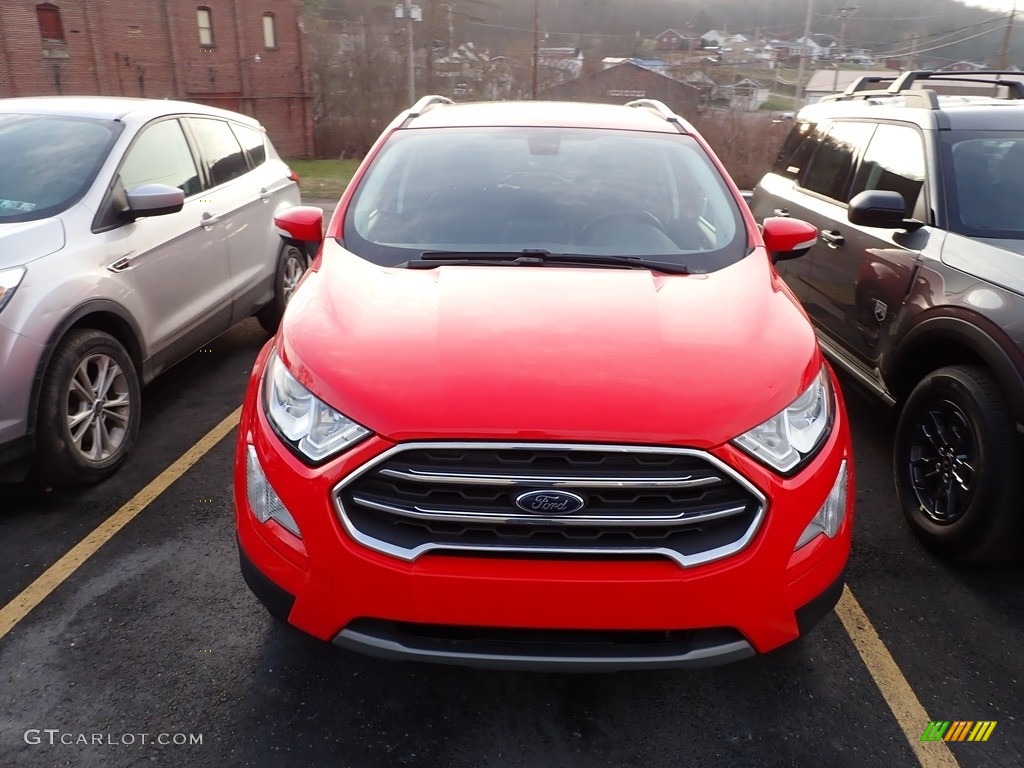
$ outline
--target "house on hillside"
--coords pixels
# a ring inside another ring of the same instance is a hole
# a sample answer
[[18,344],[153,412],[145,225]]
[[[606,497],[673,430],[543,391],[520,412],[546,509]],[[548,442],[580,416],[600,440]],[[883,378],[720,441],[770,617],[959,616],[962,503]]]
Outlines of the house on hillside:
[[821,69],[813,73],[804,90],[804,95],[808,103],[815,103],[826,95],[843,91],[859,78],[864,76],[893,77],[896,73],[888,70],[841,69]]
[[433,62],[434,76],[449,84],[443,90],[457,96],[464,97],[475,93],[475,84],[485,80],[491,69],[490,55],[486,50],[478,48],[470,41],[458,46]]
[[569,100],[621,104],[635,99],[648,98],[660,100],[683,116],[695,114],[702,105],[700,91],[694,87],[641,66],[631,61],[627,61],[608,68],[543,90],[540,95],[544,99]]
[[943,67],[942,70],[953,71],[967,72],[974,71],[978,71],[987,69],[985,64],[969,61],[961,60]]
[[579,77],[582,71],[584,58],[581,48],[559,47],[545,47],[538,50],[538,66],[542,82],[547,84],[564,82]]
[[105,0],[101,2],[66,2],[59,4],[34,0],[4,0],[0,5],[0,97],[66,94],[175,98],[251,114],[262,122],[278,150],[285,156],[313,155],[313,105],[306,40],[298,0],[219,0],[200,5],[184,0]]
[[720,95],[728,99],[730,108],[745,111],[756,111],[762,104],[768,100],[770,93],[769,88],[750,78],[745,78],[729,86],[723,86],[719,88]]
[[667,29],[655,37],[655,49],[659,51],[673,51],[686,50],[688,43],[685,35],[673,29]]
[[717,83],[705,72],[701,70],[696,70],[682,78],[683,82],[697,89],[701,96],[701,103],[709,103],[718,98]]

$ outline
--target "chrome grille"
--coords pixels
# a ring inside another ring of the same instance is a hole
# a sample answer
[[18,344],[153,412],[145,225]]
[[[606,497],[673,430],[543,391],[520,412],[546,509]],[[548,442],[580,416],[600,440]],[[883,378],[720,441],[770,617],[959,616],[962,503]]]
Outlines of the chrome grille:
[[[391,449],[343,480],[335,490],[336,506],[347,531],[358,541],[375,550],[410,561],[431,549],[479,555],[490,552],[504,554],[601,557],[668,557],[685,566],[722,558],[743,548],[752,538],[764,513],[765,500],[756,488],[716,458],[696,450],[629,446],[480,443],[408,443]],[[571,514],[527,512],[514,504],[522,493],[545,490],[569,492],[584,499],[584,508]]]

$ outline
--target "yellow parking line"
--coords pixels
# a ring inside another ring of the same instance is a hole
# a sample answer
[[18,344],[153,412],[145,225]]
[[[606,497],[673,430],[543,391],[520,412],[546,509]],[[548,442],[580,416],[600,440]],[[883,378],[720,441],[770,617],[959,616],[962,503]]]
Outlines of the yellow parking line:
[[93,555],[96,551],[134,518],[209,451],[237,425],[241,410],[240,406],[203,437],[131,499],[56,562],[10,602],[0,610],[0,640],[10,632],[18,623]]
[[846,587],[836,608],[836,612],[859,654],[906,737],[922,768],[959,768],[959,764],[945,742],[921,742],[921,736],[930,721],[927,713],[851,591]]

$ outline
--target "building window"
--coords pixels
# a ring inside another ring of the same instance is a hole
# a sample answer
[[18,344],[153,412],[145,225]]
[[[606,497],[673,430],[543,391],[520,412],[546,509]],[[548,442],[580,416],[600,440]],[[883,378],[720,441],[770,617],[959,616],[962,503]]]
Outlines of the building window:
[[197,18],[199,38],[200,45],[204,47],[210,47],[214,46],[214,41],[212,19],[212,15],[211,11],[208,7],[200,6],[197,10]]
[[264,45],[265,49],[277,49],[275,25],[275,17],[273,13],[264,13],[262,17],[263,25],[263,31]]
[[48,43],[66,43],[59,8],[55,5],[48,3],[44,3],[36,6],[37,17],[43,42]]

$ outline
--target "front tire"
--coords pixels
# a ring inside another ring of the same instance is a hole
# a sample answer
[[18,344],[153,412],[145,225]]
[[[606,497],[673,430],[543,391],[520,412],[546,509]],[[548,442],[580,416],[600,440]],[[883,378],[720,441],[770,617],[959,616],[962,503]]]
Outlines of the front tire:
[[992,375],[982,367],[954,366],[933,371],[914,388],[899,417],[894,448],[894,474],[897,492],[905,516],[915,534],[932,550],[941,556],[964,561],[987,562],[1007,559],[1018,553],[1024,544],[1024,510],[1021,506],[1021,467],[1024,460],[1014,428],[1015,421],[1007,403]]
[[275,333],[283,316],[285,309],[308,266],[308,261],[305,255],[297,248],[291,245],[284,245],[279,255],[274,281],[274,296],[270,303],[257,312],[257,318],[263,328],[270,333]]
[[125,348],[113,337],[99,330],[81,329],[69,332],[57,346],[43,378],[37,422],[37,447],[32,476],[48,485],[85,485],[97,483],[113,474],[126,459],[136,441],[140,420],[140,387],[136,369]]

